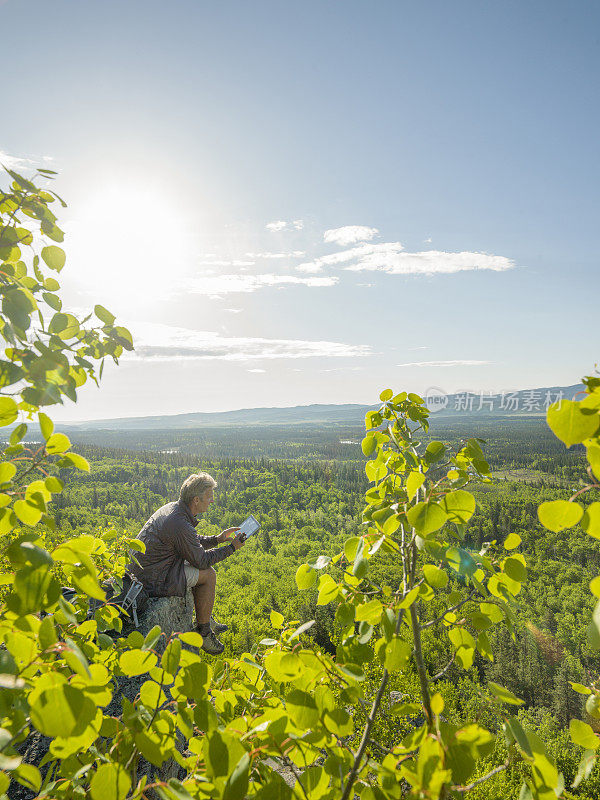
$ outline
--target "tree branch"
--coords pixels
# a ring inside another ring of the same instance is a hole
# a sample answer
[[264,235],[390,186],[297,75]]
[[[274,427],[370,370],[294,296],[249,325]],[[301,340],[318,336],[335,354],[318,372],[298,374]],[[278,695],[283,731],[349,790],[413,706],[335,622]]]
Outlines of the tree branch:
[[[353,785],[356,780],[365,750],[370,739],[370,734],[382,700],[389,678],[389,673],[387,669],[384,669],[381,681],[366,721],[365,727],[355,756],[354,761],[342,793],[340,800],[348,800],[351,795]],[[400,628],[404,614],[404,609],[400,609],[397,618],[395,632],[397,634]]]
[[461,793],[465,793],[471,790],[478,785],[485,782],[495,775],[500,773],[509,767],[509,762],[505,762],[505,763],[496,768],[485,775],[469,784],[464,786],[452,787],[452,791]]
[[464,599],[454,606],[446,609],[442,615],[421,625],[421,629],[425,629],[433,626],[443,621],[445,616],[449,613],[453,612],[457,610],[468,602],[473,599],[478,592],[475,590],[470,593],[468,597]]
[[443,669],[430,679],[432,682],[438,680],[443,677],[455,661],[456,657],[456,650],[448,663]]

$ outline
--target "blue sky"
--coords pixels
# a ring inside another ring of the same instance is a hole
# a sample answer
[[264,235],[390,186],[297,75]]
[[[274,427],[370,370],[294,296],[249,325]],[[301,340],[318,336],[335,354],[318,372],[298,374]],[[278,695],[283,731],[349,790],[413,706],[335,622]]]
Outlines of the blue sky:
[[3,63],[12,65],[2,90],[4,115],[0,151],[24,171],[37,162],[60,171],[55,187],[70,204],[64,215],[68,261],[63,274],[66,300],[80,310],[101,301],[133,330],[137,354],[106,374],[101,391],[90,388],[56,416],[71,419],[330,402],[372,402],[382,388],[490,391],[576,383],[597,361],[597,287],[599,6],[590,3],[370,2],[154,2],[6,0],[0,7],[3,36]]

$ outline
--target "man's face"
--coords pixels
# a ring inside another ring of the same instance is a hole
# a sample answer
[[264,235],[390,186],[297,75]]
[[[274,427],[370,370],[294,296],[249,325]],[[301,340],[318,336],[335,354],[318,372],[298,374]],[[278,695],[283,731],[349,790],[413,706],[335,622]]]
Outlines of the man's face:
[[206,512],[211,504],[214,502],[214,488],[210,488],[206,489],[202,495],[195,498],[196,503],[196,507],[195,514]]

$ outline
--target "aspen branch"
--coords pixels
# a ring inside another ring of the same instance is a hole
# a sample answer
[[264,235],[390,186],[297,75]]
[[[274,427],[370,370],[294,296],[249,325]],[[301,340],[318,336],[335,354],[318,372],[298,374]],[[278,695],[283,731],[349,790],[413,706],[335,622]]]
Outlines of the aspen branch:
[[455,605],[446,609],[443,614],[434,619],[427,622],[421,625],[421,628],[424,629],[431,627],[442,622],[447,614],[456,611],[468,602],[472,600],[478,592],[475,590],[470,593],[468,597],[464,599]]
[[443,669],[430,679],[432,681],[436,681],[442,678],[447,672],[454,663],[456,658],[456,650],[448,663]]
[[471,790],[475,787],[485,782],[495,775],[500,773],[509,767],[509,762],[505,762],[505,763],[494,769],[485,775],[469,784],[464,786],[452,787],[452,791],[461,793],[465,793]]

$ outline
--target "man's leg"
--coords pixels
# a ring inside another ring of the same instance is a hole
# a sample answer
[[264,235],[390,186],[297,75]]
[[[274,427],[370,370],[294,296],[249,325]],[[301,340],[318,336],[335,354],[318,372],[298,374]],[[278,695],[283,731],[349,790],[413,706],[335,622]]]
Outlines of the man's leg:
[[208,569],[199,571],[199,576],[196,585],[192,587],[192,592],[194,600],[197,624],[201,632],[206,631],[210,628],[210,619],[215,600],[216,588],[216,572],[211,566]]

